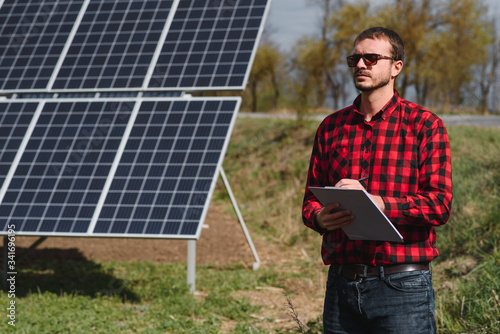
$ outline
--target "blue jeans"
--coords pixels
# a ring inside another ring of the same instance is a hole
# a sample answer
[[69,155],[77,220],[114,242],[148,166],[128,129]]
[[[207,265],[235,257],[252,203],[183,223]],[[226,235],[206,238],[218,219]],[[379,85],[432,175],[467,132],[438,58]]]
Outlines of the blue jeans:
[[428,271],[417,271],[359,278],[351,281],[339,275],[331,266],[328,275],[323,317],[324,333],[363,334],[371,333],[396,334],[423,334],[436,333],[435,309],[434,300],[434,291],[432,285],[432,274]]

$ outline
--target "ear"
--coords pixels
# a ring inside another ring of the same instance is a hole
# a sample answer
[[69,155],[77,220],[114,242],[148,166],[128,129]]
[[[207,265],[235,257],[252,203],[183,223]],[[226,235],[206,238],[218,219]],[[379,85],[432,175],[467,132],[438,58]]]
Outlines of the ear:
[[394,60],[392,66],[392,77],[395,78],[397,77],[402,70],[403,68],[403,61],[399,60]]

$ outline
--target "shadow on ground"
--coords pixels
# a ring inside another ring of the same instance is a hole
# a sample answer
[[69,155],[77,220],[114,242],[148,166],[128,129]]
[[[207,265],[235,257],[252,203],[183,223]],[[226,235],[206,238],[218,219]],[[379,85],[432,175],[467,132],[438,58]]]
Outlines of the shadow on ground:
[[[22,297],[32,293],[38,293],[51,292],[56,294],[83,295],[93,297],[106,296],[119,296],[122,300],[139,301],[139,297],[133,292],[125,287],[124,281],[115,277],[96,262],[89,260],[77,249],[64,249],[50,248],[48,249],[38,249],[32,251],[16,263],[17,270],[16,281],[16,297]],[[18,247],[16,251],[17,258],[22,257],[27,248]],[[0,247],[0,252],[3,252],[3,247]]]

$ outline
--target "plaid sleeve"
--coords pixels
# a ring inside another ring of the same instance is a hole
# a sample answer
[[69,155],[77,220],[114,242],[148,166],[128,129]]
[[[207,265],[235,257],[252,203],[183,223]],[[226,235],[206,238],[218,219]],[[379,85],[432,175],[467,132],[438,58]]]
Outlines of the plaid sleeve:
[[324,146],[324,134],[323,130],[324,126],[324,121],[318,128],[314,141],[307,177],[307,182],[305,190],[305,194],[303,203],[302,212],[303,221],[306,226],[323,235],[324,231],[315,224],[314,218],[316,214],[323,206],[316,198],[309,189],[309,186],[323,186],[327,184],[326,176],[327,164],[327,158]]
[[407,223],[418,224],[429,224],[435,226],[445,224],[448,220],[450,215],[452,203],[452,174],[449,139],[443,123],[437,116],[424,120],[420,134],[421,139],[420,142],[419,153],[420,157],[418,187],[419,191],[415,194],[409,194],[403,197],[383,197],[386,207],[386,215],[390,218],[403,218]]

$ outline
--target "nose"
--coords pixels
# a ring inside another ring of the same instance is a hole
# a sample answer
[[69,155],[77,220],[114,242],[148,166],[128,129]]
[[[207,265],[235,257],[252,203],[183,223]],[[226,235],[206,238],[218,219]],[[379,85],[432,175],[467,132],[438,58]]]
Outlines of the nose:
[[367,66],[363,57],[361,57],[356,65],[356,68],[363,67],[361,68],[366,68]]

